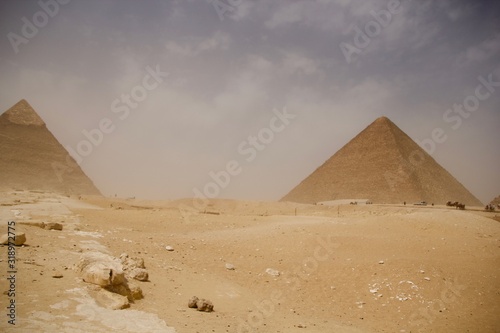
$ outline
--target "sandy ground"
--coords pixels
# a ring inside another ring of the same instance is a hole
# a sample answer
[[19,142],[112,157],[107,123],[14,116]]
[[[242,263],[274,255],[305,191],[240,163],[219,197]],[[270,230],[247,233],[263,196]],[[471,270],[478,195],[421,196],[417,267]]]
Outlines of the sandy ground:
[[[0,331],[11,332],[207,332],[468,332],[500,332],[500,223],[492,218],[500,214],[475,211],[459,211],[445,207],[389,206],[376,205],[323,207],[311,205],[215,200],[202,209],[187,209],[193,204],[191,200],[168,202],[112,199],[96,197],[70,198],[48,193],[26,192],[10,192],[0,194],[0,234],[6,233],[8,220],[16,220],[16,230],[25,232],[28,239],[25,246],[16,248],[16,278],[15,282],[16,326],[7,323],[9,295],[2,295]],[[124,310],[108,310],[97,305],[92,297],[97,288],[82,281],[74,268],[83,254],[90,251],[99,251],[118,257],[122,253],[144,258],[150,281],[139,283],[146,297]],[[215,306],[214,313],[202,313],[187,307],[187,300],[194,295],[212,300]],[[8,292],[7,247],[1,247],[2,292]],[[45,230],[33,225],[38,222],[58,222],[64,225],[63,231]],[[265,273],[268,268],[280,271],[279,277]],[[52,278],[57,271],[63,274],[63,278]],[[227,263],[234,265],[234,270],[225,269]],[[174,247],[174,251],[166,251],[166,245]]]

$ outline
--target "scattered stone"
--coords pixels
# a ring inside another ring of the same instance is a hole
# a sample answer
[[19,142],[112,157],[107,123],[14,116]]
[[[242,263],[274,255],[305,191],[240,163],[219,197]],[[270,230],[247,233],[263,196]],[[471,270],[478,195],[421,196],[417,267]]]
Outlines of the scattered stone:
[[198,297],[194,296],[188,301],[188,307],[191,308],[197,308]]
[[212,302],[208,300],[204,299],[199,299],[198,297],[194,296],[188,301],[188,307],[191,308],[195,308],[199,311],[204,312],[212,312],[214,307]]
[[384,264],[384,261],[382,260],[377,263],[381,264]]
[[424,280],[428,281],[432,280],[428,277],[424,277]]
[[52,277],[55,278],[62,278],[63,276],[63,274],[59,272],[54,272],[56,273],[53,273]]
[[203,299],[199,299],[197,302],[197,309],[198,311],[207,312],[212,312],[214,307],[211,301]]
[[127,271],[126,272],[127,275],[132,278],[139,281],[148,281],[149,276],[147,270],[143,268],[134,268],[134,269]]
[[270,275],[273,276],[277,277],[280,276],[280,272],[277,270],[271,268],[267,268],[265,272]]
[[171,246],[167,246],[164,248],[168,251],[174,251],[174,248]]
[[63,229],[63,225],[59,223],[51,222],[47,223],[42,223],[42,225],[43,229],[50,230],[55,230],[62,231]]
[[235,266],[233,264],[227,263],[226,262],[225,267],[227,270],[235,270]]
[[12,238],[9,240],[9,235],[7,234],[2,235],[0,239],[0,244],[5,245],[9,245],[9,241],[10,241],[10,244],[12,244],[16,246],[20,246],[24,244],[26,241],[26,236],[24,232],[15,232],[14,241]]

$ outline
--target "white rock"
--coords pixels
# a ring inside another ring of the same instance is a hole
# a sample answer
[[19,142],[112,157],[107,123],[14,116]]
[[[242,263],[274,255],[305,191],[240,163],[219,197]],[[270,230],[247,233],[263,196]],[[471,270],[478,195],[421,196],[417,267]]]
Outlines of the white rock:
[[108,255],[98,252],[89,252],[83,256],[77,266],[77,270],[80,274],[85,282],[95,284],[104,287],[121,284],[126,281],[122,266],[119,260]]
[[113,310],[117,310],[124,309],[130,307],[129,300],[124,296],[114,293],[108,291],[104,289],[98,289],[100,290],[91,292],[91,294],[98,305],[105,308]]
[[168,251],[174,251],[174,248],[171,246],[167,246],[164,248]]
[[377,263],[381,264],[384,264],[384,261],[382,260]]
[[235,266],[233,264],[227,263],[226,262],[225,267],[227,270],[235,270]]
[[280,272],[277,270],[271,268],[267,268],[265,272],[270,275],[273,276],[277,277],[280,276]]
[[428,277],[424,277],[424,280],[428,281],[432,280]]

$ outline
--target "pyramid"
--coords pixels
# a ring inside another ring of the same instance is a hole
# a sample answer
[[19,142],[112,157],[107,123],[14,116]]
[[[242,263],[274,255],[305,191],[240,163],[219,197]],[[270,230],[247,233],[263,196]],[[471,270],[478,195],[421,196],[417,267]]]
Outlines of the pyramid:
[[47,128],[44,122],[24,98],[0,116],[0,190],[34,190],[47,191],[65,194],[85,194],[100,195],[99,191],[64,148]]
[[368,199],[374,203],[411,203],[425,201],[429,203],[444,204],[448,201],[458,201],[467,205],[482,206],[481,202],[407,135],[385,116],[377,119],[348,143],[280,200],[304,203],[314,203],[345,199]]
[[500,196],[497,196],[497,197],[493,199],[490,203],[490,204],[495,205],[500,205]]

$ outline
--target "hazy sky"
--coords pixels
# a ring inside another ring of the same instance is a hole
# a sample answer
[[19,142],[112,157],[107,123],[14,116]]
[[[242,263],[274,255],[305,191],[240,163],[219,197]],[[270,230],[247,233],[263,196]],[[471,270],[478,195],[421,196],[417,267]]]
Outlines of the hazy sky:
[[[484,203],[500,194],[500,3],[496,1],[443,1],[255,0],[165,0],[121,1],[41,0],[41,1],[0,1],[0,110],[5,110],[22,98],[27,99],[61,143],[81,155],[81,166],[103,193],[148,198],[176,198],[193,196],[193,189],[202,190],[212,180],[210,173],[230,168],[231,173],[228,186],[221,177],[218,196],[224,198],[276,200],[284,195],[380,115],[386,115],[416,141],[432,138],[432,130],[442,128],[447,140],[435,144],[432,156]],[[94,144],[85,136],[84,131],[93,135]]]

